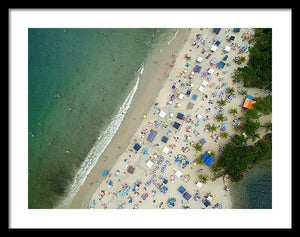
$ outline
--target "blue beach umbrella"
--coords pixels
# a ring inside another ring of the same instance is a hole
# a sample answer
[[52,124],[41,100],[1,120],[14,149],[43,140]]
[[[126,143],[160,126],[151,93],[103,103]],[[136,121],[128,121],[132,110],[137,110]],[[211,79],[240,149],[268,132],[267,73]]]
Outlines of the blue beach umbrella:
[[107,171],[104,171],[103,174],[103,176],[106,176],[108,174]]

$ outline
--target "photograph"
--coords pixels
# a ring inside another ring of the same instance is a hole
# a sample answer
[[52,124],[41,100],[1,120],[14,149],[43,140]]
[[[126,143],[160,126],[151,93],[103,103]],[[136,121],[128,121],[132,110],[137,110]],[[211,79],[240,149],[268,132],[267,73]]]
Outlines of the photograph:
[[37,209],[59,208],[130,209],[268,209],[272,208],[272,28],[67,28],[29,28],[28,34],[28,208]]

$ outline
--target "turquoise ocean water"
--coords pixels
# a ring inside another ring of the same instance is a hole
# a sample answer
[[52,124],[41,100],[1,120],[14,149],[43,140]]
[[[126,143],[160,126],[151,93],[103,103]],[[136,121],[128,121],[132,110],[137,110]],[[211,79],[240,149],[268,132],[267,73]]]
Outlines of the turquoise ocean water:
[[168,41],[174,34],[174,30],[168,29],[154,29],[147,28],[143,29],[28,29],[29,46],[28,105],[28,139],[29,143],[28,152],[28,208],[53,208],[57,202],[68,190],[68,185],[75,181],[74,187],[80,183],[95,163],[95,159],[110,142],[110,134],[115,133],[130,104],[138,85],[139,75],[143,70],[143,62],[153,47],[156,39],[161,37]]

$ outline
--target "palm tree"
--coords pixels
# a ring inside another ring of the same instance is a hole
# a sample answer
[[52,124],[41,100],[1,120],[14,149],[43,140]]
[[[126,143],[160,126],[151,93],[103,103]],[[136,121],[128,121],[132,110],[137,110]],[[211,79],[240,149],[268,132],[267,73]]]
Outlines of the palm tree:
[[227,89],[226,88],[226,93],[230,95],[234,95],[233,94],[235,91],[236,90],[232,87],[231,87]]
[[217,154],[213,151],[211,151],[210,155],[211,157],[215,157],[216,155]]
[[202,145],[198,143],[193,146],[195,148],[196,152],[199,152],[197,151],[202,152],[203,147],[202,146]]
[[218,101],[218,102],[221,108],[222,107],[226,105],[226,101],[222,99]]
[[196,164],[201,166],[201,165],[205,164],[201,156],[200,155],[197,159],[196,157],[195,163],[196,161]]
[[208,176],[206,175],[199,175],[198,177],[200,182],[206,184],[208,179]]
[[234,115],[236,115],[238,112],[236,108],[232,108],[229,110],[229,114],[230,113]]
[[248,94],[246,90],[243,90],[241,93],[241,95],[243,95],[247,96]]
[[217,130],[217,126],[214,124],[210,125],[206,128],[212,133],[215,132]]
[[219,122],[223,122],[225,118],[223,114],[219,114],[216,116],[216,120]]
[[240,57],[238,57],[237,61],[236,59],[236,63],[240,65],[240,64],[245,62],[246,61],[246,57],[242,56]]
[[227,137],[228,139],[229,133],[225,131],[226,132],[222,132],[221,135],[221,137],[226,139]]

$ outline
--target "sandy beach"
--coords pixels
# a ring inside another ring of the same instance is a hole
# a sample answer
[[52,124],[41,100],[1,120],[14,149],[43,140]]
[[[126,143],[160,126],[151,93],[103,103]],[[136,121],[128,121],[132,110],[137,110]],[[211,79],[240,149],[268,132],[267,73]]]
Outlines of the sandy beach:
[[[247,32],[253,32],[252,29],[242,28],[240,32],[233,32],[232,28],[228,29],[222,28],[218,35],[211,29],[180,29],[168,48],[159,59],[150,59],[145,64],[144,76],[150,76],[152,80],[140,85],[143,89],[137,93],[135,100],[118,132],[98,162],[73,200],[70,208],[121,209],[180,209],[184,208],[199,209],[231,209],[232,205],[230,193],[225,190],[226,185],[230,188],[229,180],[221,178],[214,180],[210,168],[205,165],[198,165],[194,162],[196,158],[203,155],[208,151],[214,152],[217,160],[224,145],[229,142],[231,136],[236,133],[232,124],[234,120],[243,114],[242,105],[246,97],[239,92],[245,90],[254,97],[262,97],[266,95],[265,91],[255,88],[243,88],[242,83],[233,83],[232,74],[236,68],[245,64],[239,65],[233,62],[235,56],[248,56],[248,49],[240,55],[239,51],[246,45],[252,47],[244,37]],[[217,106],[218,100],[227,98],[226,90],[227,86],[235,88],[235,93],[223,108],[224,112]],[[205,140],[202,152],[196,152],[192,145],[198,143],[201,139]],[[215,133],[207,132],[204,127],[213,122],[218,128]],[[217,122],[213,117],[220,112],[227,118],[225,122]],[[221,128],[225,126],[226,122],[226,130],[229,134],[228,139],[220,138]],[[208,175],[207,183],[199,184],[198,174]],[[156,134],[152,142],[147,140],[152,129]],[[239,112],[235,116],[229,113],[230,108],[236,108]],[[260,122],[271,120],[271,116],[261,116]],[[219,61],[223,61],[227,65],[222,69],[217,67]],[[196,65],[200,66],[201,70],[190,76]],[[217,48],[213,48],[217,41],[221,41]],[[228,52],[224,52],[225,46],[229,46]],[[235,36],[234,40],[229,41],[230,36]],[[209,206],[204,205],[205,201],[209,201]],[[103,176],[103,171],[108,171],[107,175]],[[185,188],[178,192],[179,187]],[[137,145],[138,151],[133,149]],[[216,63],[212,62],[215,57]]]

